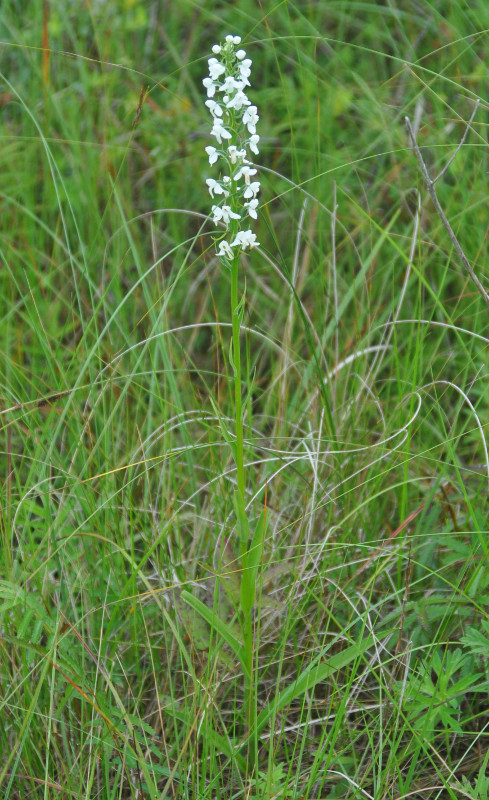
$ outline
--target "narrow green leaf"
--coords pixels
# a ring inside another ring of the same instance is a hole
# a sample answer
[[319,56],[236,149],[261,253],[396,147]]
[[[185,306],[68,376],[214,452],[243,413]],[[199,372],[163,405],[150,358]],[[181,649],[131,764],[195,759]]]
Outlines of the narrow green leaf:
[[[242,555],[247,552],[248,544],[250,537],[250,533],[249,522],[247,517],[243,498],[239,492],[235,491],[233,496],[233,500],[236,514],[239,536],[241,547]],[[243,562],[243,569],[247,565],[247,558],[246,560],[246,565]]]
[[197,598],[193,597],[188,591],[182,591],[181,597],[186,602],[197,612],[201,615],[204,620],[213,628],[230,647],[239,660],[244,672],[248,675],[248,669],[246,664],[244,648],[242,644],[237,638],[234,633],[227,624],[216,615],[214,611]]
[[255,580],[257,571],[262,561],[266,529],[266,508],[263,508],[257,523],[248,554],[248,568],[253,571]]
[[234,310],[234,315],[238,317],[240,326],[241,326],[244,316],[245,309],[246,289],[242,295],[238,303],[238,304]]
[[330,657],[326,664],[319,660],[320,656],[302,673],[298,677],[294,683],[288,686],[263,709],[257,720],[257,734],[261,732],[273,715],[288,706],[296,699],[306,692],[311,690],[318,684],[362,655],[373,644],[373,637],[369,636],[361,642],[357,643]]
[[[258,572],[262,559],[265,534],[266,520],[266,511],[264,508],[259,519],[250,545],[243,560],[243,570],[241,582],[241,604],[244,615],[250,612],[255,603],[256,593],[256,584]],[[249,532],[249,527],[247,519],[246,524],[248,525],[247,532]]]

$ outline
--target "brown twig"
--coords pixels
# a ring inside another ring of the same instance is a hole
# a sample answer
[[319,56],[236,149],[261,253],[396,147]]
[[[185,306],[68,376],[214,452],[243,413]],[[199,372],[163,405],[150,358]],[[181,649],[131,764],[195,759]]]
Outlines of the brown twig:
[[26,410],[36,408],[40,408],[52,405],[59,400],[70,395],[73,390],[69,389],[68,390],[35,400],[22,403],[20,402],[6,409],[0,410],[0,415],[6,414],[16,410]]
[[345,585],[347,585],[356,578],[359,574],[365,570],[370,563],[382,553],[386,544],[396,537],[422,512],[425,507],[424,501],[420,506],[410,513],[406,518],[394,531],[390,533],[382,543],[380,547],[377,548],[373,554],[362,562],[353,575],[347,580]]
[[435,188],[435,184],[444,174],[460,150],[464,142],[479,105],[479,101],[477,101],[463,136],[455,152],[443,169],[435,179],[431,179],[420,149],[412,126],[408,117],[406,115],[405,120],[412,146],[417,159],[419,163],[428,192],[443,225],[461,262],[489,308],[489,295],[486,291],[477,277],[454,232],[440,204]]
[[147,95],[150,90],[150,85],[145,86],[143,85],[140,90],[139,100],[138,105],[134,119],[132,123],[132,129],[136,128],[139,122],[142,111],[143,106],[146,99]]

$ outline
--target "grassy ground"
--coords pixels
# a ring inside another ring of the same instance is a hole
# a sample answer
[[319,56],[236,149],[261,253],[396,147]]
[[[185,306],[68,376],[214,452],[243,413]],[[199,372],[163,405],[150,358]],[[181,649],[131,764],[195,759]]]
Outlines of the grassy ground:
[[[2,798],[313,799],[487,798],[488,788],[489,570],[488,557],[488,309],[458,260],[427,195],[404,126],[405,114],[415,121],[426,161],[435,176],[454,152],[478,97],[482,102],[466,141],[437,187],[440,200],[472,265],[487,290],[487,110],[489,5],[483,0],[348,2],[138,2],[134,0],[29,3],[4,0],[0,9],[0,193],[1,319],[0,779]],[[245,455],[251,526],[266,508],[265,543],[258,570],[254,641],[257,731],[247,729],[239,648],[240,566],[234,508],[233,399],[228,276],[215,260],[205,179],[212,174],[204,152],[210,127],[202,84],[211,45],[228,33],[239,33],[253,63],[251,97],[260,110],[262,211],[256,230],[263,248],[243,258]],[[185,600],[186,592],[206,605],[207,619]]]

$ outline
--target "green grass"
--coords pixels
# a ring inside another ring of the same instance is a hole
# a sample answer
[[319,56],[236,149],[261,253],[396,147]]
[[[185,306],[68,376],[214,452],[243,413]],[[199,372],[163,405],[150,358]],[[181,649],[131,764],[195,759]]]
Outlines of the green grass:
[[[486,797],[488,789],[489,572],[487,466],[489,323],[487,307],[461,267],[424,188],[403,121],[417,119],[424,156],[434,176],[454,152],[477,98],[482,102],[467,140],[437,188],[442,205],[479,279],[487,289],[487,106],[489,7],[485,2],[267,2],[33,2],[3,1],[0,11],[0,260],[1,335],[0,444],[0,785],[5,800],[29,798],[226,800],[230,798],[316,800]],[[266,508],[266,532],[253,609],[255,732],[250,732],[245,706],[240,611],[241,563],[235,518],[234,411],[229,278],[214,257],[206,179],[210,123],[202,84],[211,45],[229,32],[240,34],[253,63],[250,96],[259,109],[261,210],[257,233],[263,248],[242,259],[240,291],[246,290],[242,359],[247,514],[253,531]],[[135,126],[141,92],[148,91]]]

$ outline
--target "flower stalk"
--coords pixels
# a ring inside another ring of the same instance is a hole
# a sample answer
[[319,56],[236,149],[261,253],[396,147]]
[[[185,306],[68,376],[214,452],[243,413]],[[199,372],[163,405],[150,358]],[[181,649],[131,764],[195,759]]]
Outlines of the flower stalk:
[[240,611],[244,652],[244,675],[247,725],[249,736],[249,763],[254,762],[256,755],[256,693],[254,675],[254,648],[253,609],[256,591],[256,570],[251,569],[249,553],[250,533],[246,512],[246,475],[244,461],[244,437],[240,332],[244,311],[245,296],[239,296],[239,275],[240,253],[260,245],[248,222],[257,219],[259,183],[256,179],[257,171],[250,159],[250,154],[258,154],[259,135],[255,132],[259,118],[256,106],[252,105],[244,90],[250,85],[251,62],[243,49],[237,49],[241,41],[239,36],[228,35],[223,43],[214,45],[212,49],[214,56],[208,60],[209,74],[202,82],[208,93],[206,103],[212,118],[211,134],[218,144],[205,147],[211,167],[218,162],[222,169],[219,179],[208,178],[206,182],[213,202],[211,213],[214,223],[224,225],[226,229],[221,236],[215,238],[216,254],[222,266],[230,271],[232,334],[230,353],[234,387],[234,416],[235,438],[234,451],[237,479],[235,506],[240,545],[241,570]]

